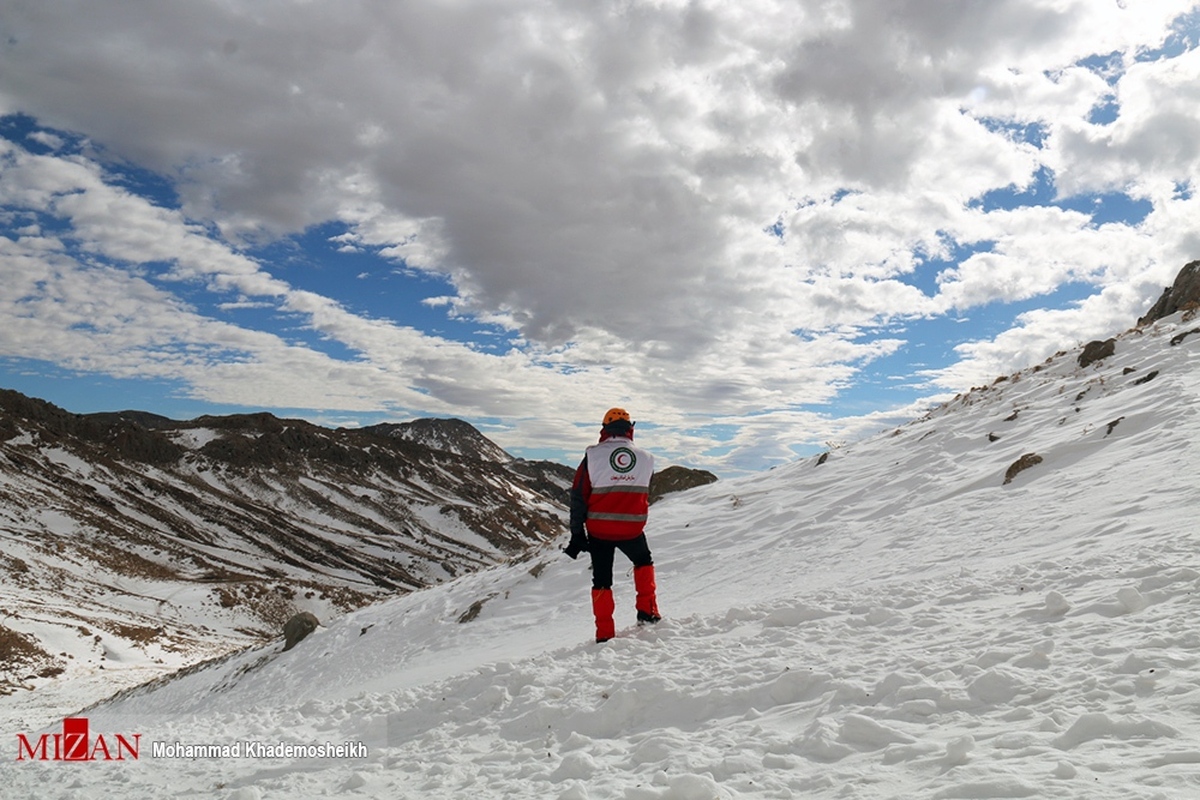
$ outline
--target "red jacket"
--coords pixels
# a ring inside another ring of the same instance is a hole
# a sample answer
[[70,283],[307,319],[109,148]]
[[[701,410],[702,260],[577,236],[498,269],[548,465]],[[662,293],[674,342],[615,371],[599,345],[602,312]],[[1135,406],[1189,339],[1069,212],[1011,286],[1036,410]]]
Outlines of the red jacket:
[[588,535],[599,539],[621,541],[635,538],[643,533],[649,507],[649,485],[654,462],[651,454],[633,445],[631,432],[626,436],[602,435],[599,443],[589,448],[576,473],[571,492],[571,529],[574,538],[582,535],[585,529]]

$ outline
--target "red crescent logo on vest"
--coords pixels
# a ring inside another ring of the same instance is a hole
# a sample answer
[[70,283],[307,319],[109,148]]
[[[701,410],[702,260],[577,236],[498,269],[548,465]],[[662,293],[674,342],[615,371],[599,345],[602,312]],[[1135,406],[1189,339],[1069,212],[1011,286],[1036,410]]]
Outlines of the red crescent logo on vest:
[[637,460],[636,456],[633,451],[626,447],[619,447],[610,454],[609,460],[611,468],[616,472],[620,474],[624,474],[629,472],[635,467]]

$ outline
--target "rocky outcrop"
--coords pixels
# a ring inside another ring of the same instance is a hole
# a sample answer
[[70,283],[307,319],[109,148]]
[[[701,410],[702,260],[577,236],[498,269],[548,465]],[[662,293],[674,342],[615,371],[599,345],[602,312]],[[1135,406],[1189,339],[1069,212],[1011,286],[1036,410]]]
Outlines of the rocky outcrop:
[[665,495],[709,484],[717,481],[717,476],[708,471],[677,466],[670,466],[654,474],[651,481],[650,490],[650,502],[654,503]]
[[1114,354],[1116,341],[1114,337],[1103,341],[1099,340],[1089,342],[1084,348],[1078,358],[1079,367],[1086,367],[1093,363],[1104,359]]
[[1138,327],[1143,326],[1181,311],[1200,307],[1200,260],[1189,263],[1182,268],[1171,287],[1167,287],[1152,308],[1138,322]]

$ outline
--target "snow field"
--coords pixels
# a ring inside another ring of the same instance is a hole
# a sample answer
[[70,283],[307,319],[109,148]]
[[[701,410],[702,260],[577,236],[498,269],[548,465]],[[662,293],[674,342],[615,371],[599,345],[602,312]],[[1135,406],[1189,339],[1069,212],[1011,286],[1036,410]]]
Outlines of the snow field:
[[126,796],[158,796],[180,782],[221,797],[259,796],[684,798],[781,797],[1013,797],[1182,798],[1200,790],[1200,748],[1196,741],[1200,638],[1187,624],[1197,613],[1199,573],[1185,568],[1144,565],[1130,569],[1101,558],[1072,574],[1052,562],[983,577],[970,574],[864,592],[848,589],[666,621],[655,628],[628,628],[604,647],[586,643],[518,660],[491,662],[462,675],[403,690],[175,718],[92,716],[112,729],[139,723],[146,739],[190,742],[220,740],[365,741],[371,754],[364,762],[178,762],[169,771],[146,761],[126,769]]
[[[556,789],[582,797],[894,796],[993,797],[1029,796],[1156,797],[1197,788],[1196,776],[1185,766],[1200,754],[1180,733],[1194,724],[1195,683],[1198,637],[1165,624],[1195,614],[1197,574],[1183,569],[1140,579],[1090,580],[1079,598],[1098,601],[1077,622],[1024,592],[999,596],[991,586],[963,579],[930,598],[931,585],[893,594],[891,608],[873,598],[837,593],[820,605],[801,602],[732,610],[722,618],[686,618],[652,631],[640,631],[599,651],[585,647],[542,663],[494,666],[462,682],[402,699],[387,729],[402,731],[389,754],[408,764],[451,762],[457,767],[426,778],[407,795],[403,784],[384,781],[379,790],[409,796],[554,796]],[[1148,790],[1104,789],[1114,762],[1130,765]],[[1122,627],[1127,643],[1114,642],[1110,614],[1131,615],[1120,598],[1133,592],[1147,604]],[[453,720],[446,721],[443,692],[459,697]],[[1009,628],[1014,615],[1034,624],[1029,632]],[[1176,695],[1189,697],[1194,705],[1174,708]],[[1181,684],[1170,676],[1178,669],[1193,679]],[[981,640],[979,630],[995,627],[999,635]]]

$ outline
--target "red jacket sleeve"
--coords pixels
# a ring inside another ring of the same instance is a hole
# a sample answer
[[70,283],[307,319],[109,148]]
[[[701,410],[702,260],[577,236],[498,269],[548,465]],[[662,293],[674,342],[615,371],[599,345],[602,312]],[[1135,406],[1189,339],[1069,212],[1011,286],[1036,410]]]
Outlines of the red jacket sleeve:
[[586,455],[577,469],[570,493],[570,528],[573,536],[583,536],[585,532],[585,524],[587,517],[588,502],[591,492],[591,486],[590,477],[587,466],[587,460]]

